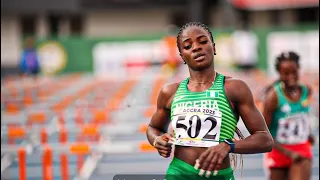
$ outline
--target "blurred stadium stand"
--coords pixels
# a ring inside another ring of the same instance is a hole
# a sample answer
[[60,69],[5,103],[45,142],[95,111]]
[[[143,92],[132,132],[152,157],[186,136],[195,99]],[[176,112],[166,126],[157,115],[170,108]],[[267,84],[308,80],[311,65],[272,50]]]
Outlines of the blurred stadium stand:
[[[314,0],[302,1],[292,1],[292,3],[277,3],[277,7],[273,1],[262,0],[256,1],[243,1],[239,0],[225,1],[216,1],[202,0],[198,1],[186,0],[160,0],[156,1],[140,0],[110,0],[106,1],[96,0],[71,0],[65,1],[59,0],[55,1],[43,0],[17,0],[13,1],[9,0],[1,0],[1,50],[8,53],[1,55],[1,60],[2,68],[12,66],[16,66],[19,58],[22,38],[28,35],[34,35],[40,38],[56,36],[64,37],[72,35],[90,37],[103,37],[126,36],[165,33],[169,25],[175,25],[180,26],[186,22],[191,21],[200,21],[215,29],[238,28],[243,26],[247,26],[251,28],[257,28],[298,25],[307,23],[312,24],[318,24],[319,18],[319,2]],[[260,7],[268,7],[265,9]]]

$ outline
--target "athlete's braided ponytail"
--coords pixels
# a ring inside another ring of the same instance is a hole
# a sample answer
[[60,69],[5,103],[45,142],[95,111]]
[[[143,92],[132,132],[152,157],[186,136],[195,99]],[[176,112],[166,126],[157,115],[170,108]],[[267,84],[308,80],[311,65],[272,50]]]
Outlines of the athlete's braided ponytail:
[[[237,167],[237,154],[232,153],[231,156],[231,164],[233,164],[233,169],[234,171]],[[243,135],[238,127],[237,126],[235,131],[239,139],[241,140],[245,139],[244,135]],[[241,176],[242,178],[243,168],[243,156],[244,155],[240,154],[240,166]]]

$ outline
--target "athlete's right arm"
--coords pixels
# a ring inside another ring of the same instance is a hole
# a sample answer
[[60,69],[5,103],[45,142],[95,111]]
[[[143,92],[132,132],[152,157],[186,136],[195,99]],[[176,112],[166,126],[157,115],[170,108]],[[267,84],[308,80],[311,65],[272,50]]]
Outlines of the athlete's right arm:
[[[278,98],[275,90],[273,89],[269,91],[264,102],[263,115],[265,119],[267,125],[270,130],[270,128],[273,118],[273,114],[276,109],[278,105]],[[299,158],[296,154],[291,151],[286,149],[278,142],[274,139],[274,148],[276,149],[285,155],[293,159]]]
[[278,105],[278,100],[276,92],[273,88],[272,90],[271,89],[267,94],[264,103],[263,113],[262,113],[265,119],[266,123],[268,127],[269,129],[270,127],[272,122],[272,118],[273,114],[276,109]]
[[157,99],[157,107],[155,113],[154,113],[148,126],[146,134],[149,142],[152,145],[156,148],[161,156],[165,157],[169,157],[169,156],[171,152],[171,146],[172,144],[168,142],[172,137],[171,135],[167,133],[168,127],[170,123],[170,109],[172,99],[177,89],[178,84],[171,84],[166,86],[165,86],[161,89]]

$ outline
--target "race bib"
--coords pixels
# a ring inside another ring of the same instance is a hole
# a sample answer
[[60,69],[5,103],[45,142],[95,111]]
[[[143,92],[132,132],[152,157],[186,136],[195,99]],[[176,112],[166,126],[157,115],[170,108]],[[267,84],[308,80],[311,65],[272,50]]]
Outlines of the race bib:
[[205,147],[210,147],[219,144],[220,133],[221,125],[222,113],[219,111],[207,108],[177,108],[173,116],[172,124],[175,136],[175,140],[172,144],[184,146]]
[[278,126],[278,131],[277,136],[276,138],[279,143],[286,144],[297,144],[306,142],[308,138],[309,134],[308,115],[304,113],[299,113],[301,114],[296,114],[288,117],[279,119]]

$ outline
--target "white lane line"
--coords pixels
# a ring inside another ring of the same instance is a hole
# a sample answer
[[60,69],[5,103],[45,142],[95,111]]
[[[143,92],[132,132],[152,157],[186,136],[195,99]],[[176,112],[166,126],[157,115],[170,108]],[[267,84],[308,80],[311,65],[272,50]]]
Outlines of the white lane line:
[[[103,152],[95,151],[89,156],[88,156],[86,160],[81,168],[79,173],[78,176],[76,176],[74,180],[88,180],[96,168],[100,161],[103,157]],[[106,139],[102,136],[100,136],[98,146],[103,144],[107,142],[108,144],[108,140],[104,140]]]

